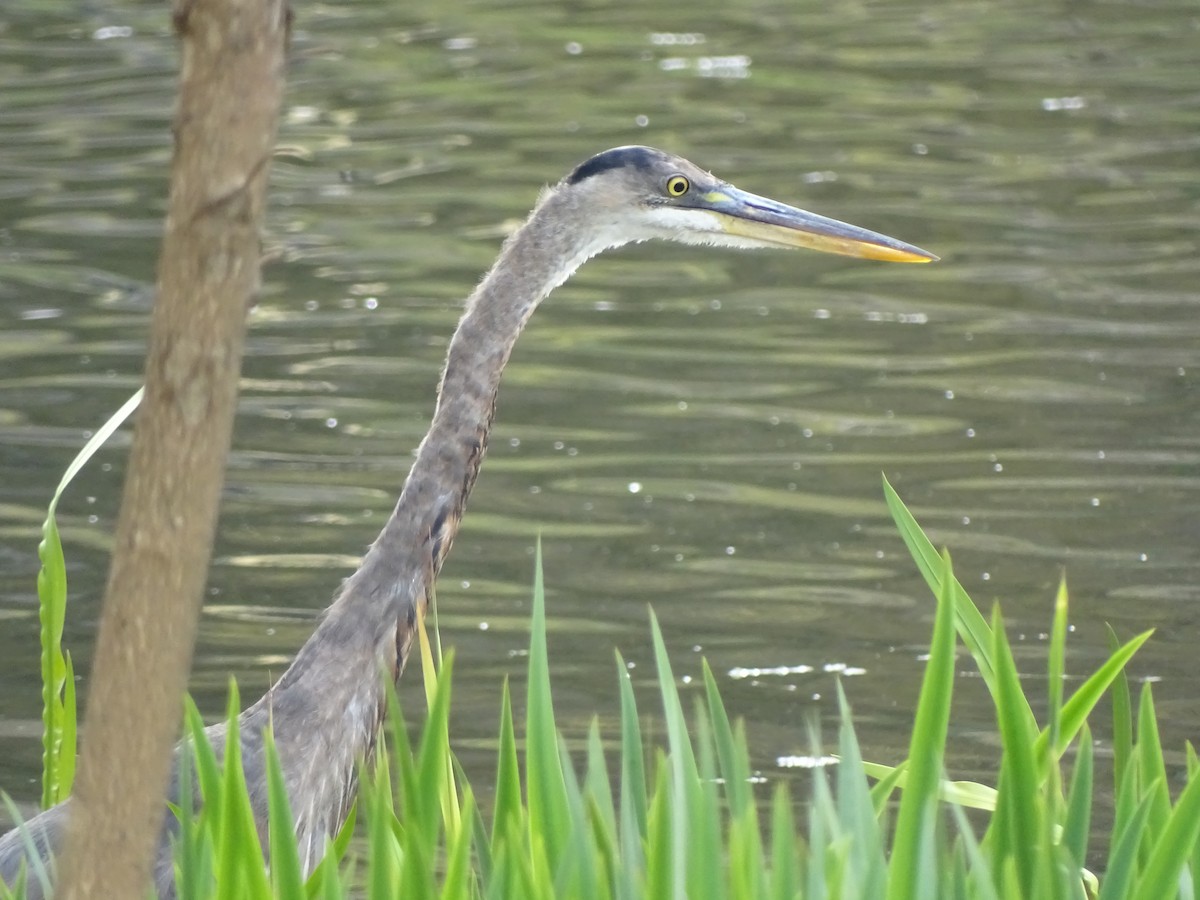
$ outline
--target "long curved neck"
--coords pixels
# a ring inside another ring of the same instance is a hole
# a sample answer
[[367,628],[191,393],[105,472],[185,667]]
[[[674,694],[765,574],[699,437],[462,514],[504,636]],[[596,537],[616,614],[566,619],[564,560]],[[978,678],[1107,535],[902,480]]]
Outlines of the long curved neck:
[[507,240],[496,263],[467,301],[466,310],[451,340],[432,424],[420,447],[395,509],[356,571],[346,583],[330,615],[350,614],[359,625],[389,631],[398,626],[396,672],[403,666],[409,629],[419,606],[427,602],[427,594],[456,535],[466,502],[486,451],[501,375],[520,333],[540,301],[598,249],[586,231],[561,227],[560,222],[581,220],[569,214],[570,198],[562,193],[547,190],[524,225]]
[[[486,449],[501,375],[522,329],[540,301],[591,255],[607,245],[567,193],[548,191],[526,222],[506,243],[497,261],[472,295],[450,344],[432,425],[421,444],[394,511],[355,572],[343,584],[326,615],[279,681],[243,715],[243,734],[255,741],[267,725],[273,727],[308,871],[343,820],[355,790],[357,762],[371,749],[385,708],[381,671],[398,678],[407,658],[417,616],[423,613],[435,578],[455,536]],[[585,223],[572,229],[559,226],[563,221]],[[246,750],[247,760],[259,751]]]

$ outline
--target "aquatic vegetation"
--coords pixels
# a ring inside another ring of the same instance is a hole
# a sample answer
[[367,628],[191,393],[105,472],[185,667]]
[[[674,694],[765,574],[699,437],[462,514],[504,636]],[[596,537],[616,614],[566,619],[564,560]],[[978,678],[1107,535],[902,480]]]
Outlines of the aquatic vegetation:
[[[656,621],[651,617],[665,744],[648,746],[625,664],[618,653],[614,667],[621,712],[619,734],[604,736],[595,720],[582,746],[569,746],[556,727],[549,670],[541,559],[536,566],[524,717],[517,716],[506,684],[500,694],[495,789],[481,802],[454,758],[449,724],[454,660],[419,630],[427,707],[416,742],[407,732],[393,693],[382,748],[361,779],[357,810],[309,879],[303,878],[280,767],[269,749],[270,824],[266,835],[256,832],[235,741],[222,761],[207,743],[199,713],[189,705],[184,785],[199,785],[202,805],[183,790],[175,850],[180,898],[527,898],[872,898],[1075,898],[1193,899],[1200,855],[1200,761],[1189,744],[1183,785],[1173,798],[1149,685],[1144,685],[1135,707],[1123,668],[1150,633],[1112,644],[1110,658],[1065,695],[1068,593],[1064,584],[1054,599],[1048,648],[1046,718],[1039,724],[1019,676],[998,609],[986,620],[954,577],[949,554],[939,554],[885,480],[887,505],[936,600],[937,612],[907,760],[891,767],[863,761],[848,700],[840,688],[836,768],[814,770],[807,805],[798,807],[784,782],[764,790],[753,776],[744,728],[730,719],[712,672],[705,665],[702,691],[689,718]],[[973,658],[993,702],[1001,750],[995,786],[947,781],[944,766],[959,641]],[[1092,825],[1099,789],[1089,719],[1103,696],[1112,697],[1114,805],[1106,845]],[[60,761],[46,771],[62,791],[75,736],[72,703],[48,714]],[[57,603],[66,597],[61,548],[43,554],[45,598]],[[239,697],[231,685],[228,728],[236,735]],[[42,618],[61,635],[62,607]],[[21,884],[0,889],[0,898],[21,897]],[[966,815],[965,806],[987,811],[986,820]],[[828,752],[813,729],[814,754]]]

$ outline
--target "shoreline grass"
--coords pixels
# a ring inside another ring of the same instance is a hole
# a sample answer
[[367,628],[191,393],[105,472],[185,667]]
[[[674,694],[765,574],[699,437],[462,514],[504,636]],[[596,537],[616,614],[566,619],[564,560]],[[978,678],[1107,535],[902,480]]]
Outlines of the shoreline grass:
[[[419,629],[427,708],[416,740],[409,737],[393,691],[378,758],[363,771],[355,816],[307,879],[301,867],[279,766],[269,748],[269,868],[252,820],[236,747],[218,764],[194,705],[187,709],[185,784],[199,785],[200,805],[184,790],[174,851],[179,898],[442,898],[446,900],[561,898],[688,900],[831,898],[846,900],[933,898],[1112,900],[1195,900],[1200,858],[1200,760],[1189,743],[1183,783],[1175,792],[1161,745],[1150,685],[1144,685],[1135,704],[1123,669],[1151,633],[1120,643],[1111,632],[1110,657],[1066,695],[1068,591],[1063,583],[1051,603],[1045,704],[1032,702],[1020,680],[998,605],[986,619],[954,577],[950,555],[937,552],[885,478],[886,505],[938,605],[907,759],[888,765],[863,761],[846,695],[838,683],[837,766],[814,770],[807,804],[798,806],[785,782],[773,784],[768,794],[754,784],[744,726],[725,709],[716,677],[704,663],[702,693],[687,716],[657,622],[650,616],[664,742],[647,741],[627,671],[618,652],[614,664],[620,707],[619,735],[604,735],[594,719],[583,747],[570,748],[556,727],[547,649],[540,545],[535,570],[524,719],[515,717],[507,683],[500,690],[495,786],[489,822],[453,753],[449,728],[454,655]],[[959,642],[971,654],[992,701],[1001,750],[994,785],[947,781],[944,764]],[[60,664],[52,659],[44,695],[61,705],[47,714],[47,798],[65,789],[74,755],[73,709]],[[1097,778],[1089,720],[1105,695],[1112,701],[1115,806],[1108,835],[1092,833]],[[66,582],[50,504],[40,589],[45,581],[44,648],[59,652]],[[228,711],[230,735],[236,737],[239,694],[231,682]],[[23,896],[21,884],[0,888],[0,900]],[[814,755],[827,753],[813,727]],[[969,806],[986,812],[983,822],[964,813]],[[1099,858],[1098,874],[1085,867]]]

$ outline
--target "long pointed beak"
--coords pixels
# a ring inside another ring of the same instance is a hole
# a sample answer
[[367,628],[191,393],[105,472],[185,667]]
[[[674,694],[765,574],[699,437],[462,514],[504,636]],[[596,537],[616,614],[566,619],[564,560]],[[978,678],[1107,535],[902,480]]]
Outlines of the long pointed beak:
[[819,215],[741,190],[724,183],[717,189],[693,198],[694,207],[716,213],[722,227],[727,233],[765,245],[804,248],[848,256],[885,261],[921,263],[939,260],[937,256],[922,249],[879,233]]

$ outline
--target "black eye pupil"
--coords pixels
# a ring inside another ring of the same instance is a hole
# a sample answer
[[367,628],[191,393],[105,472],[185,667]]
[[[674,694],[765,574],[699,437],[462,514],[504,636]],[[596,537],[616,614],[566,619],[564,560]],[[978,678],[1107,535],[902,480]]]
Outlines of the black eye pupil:
[[670,180],[668,184],[668,192],[674,196],[679,196],[686,192],[688,185],[687,180],[681,177],[677,177]]

